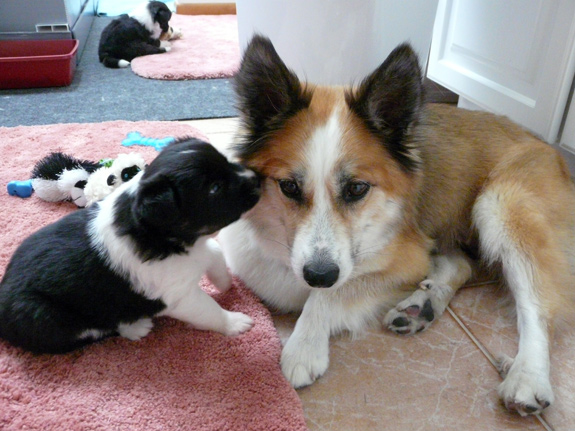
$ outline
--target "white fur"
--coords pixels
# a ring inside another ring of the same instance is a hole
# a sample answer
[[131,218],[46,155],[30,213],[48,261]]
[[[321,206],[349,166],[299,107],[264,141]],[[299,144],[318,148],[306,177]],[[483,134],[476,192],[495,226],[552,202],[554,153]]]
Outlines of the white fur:
[[105,336],[109,334],[108,333],[104,331],[95,329],[91,329],[84,331],[78,335],[78,339],[91,339],[89,338],[96,340],[100,339]]
[[503,358],[502,370],[506,376],[498,391],[503,400],[508,407],[512,406],[522,415],[534,412],[526,410],[527,406],[536,408],[540,411],[546,407],[545,403],[553,403],[553,394],[550,382],[549,338],[546,324],[536,292],[536,276],[528,257],[523,254],[509,236],[505,228],[505,214],[496,191],[491,190],[479,197],[473,209],[474,222],[479,230],[482,250],[489,261],[501,261],[505,278],[515,300],[516,306],[519,340],[518,352],[515,359]]
[[142,3],[134,8],[129,14],[129,16],[135,19],[148,29],[152,33],[151,37],[155,39],[159,39],[162,31],[160,25],[154,21],[149,11],[147,3]]
[[310,216],[300,224],[293,246],[291,257],[293,272],[305,283],[303,279],[303,269],[304,265],[314,259],[314,255],[322,254],[338,265],[340,270],[339,278],[336,284],[330,288],[335,289],[343,284],[350,277],[353,267],[350,245],[335,218],[333,206],[328,186],[337,187],[333,173],[337,167],[338,158],[341,153],[341,146],[342,132],[338,123],[337,114],[333,113],[324,126],[318,128],[310,139],[305,156],[306,164],[306,188],[313,190],[314,207]]
[[100,207],[99,213],[90,226],[90,236],[94,246],[107,258],[110,265],[119,273],[129,275],[134,289],[151,299],[160,299],[168,306],[161,314],[188,322],[198,329],[213,330],[228,335],[237,335],[251,328],[253,320],[242,313],[230,312],[221,308],[214,299],[202,290],[198,284],[203,275],[207,274],[209,278],[221,292],[229,289],[231,282],[220,247],[214,239],[207,237],[200,237],[192,247],[184,254],[171,255],[164,259],[144,262],[134,253],[135,247],[130,238],[126,236],[118,237],[112,224],[116,199],[122,192],[135,193],[143,173],[139,173],[133,180],[124,184],[114,193],[99,203]]
[[127,324],[122,322],[118,327],[118,332],[121,336],[129,339],[133,341],[139,340],[144,337],[147,336],[153,327],[152,319],[148,318],[144,318],[135,322]]

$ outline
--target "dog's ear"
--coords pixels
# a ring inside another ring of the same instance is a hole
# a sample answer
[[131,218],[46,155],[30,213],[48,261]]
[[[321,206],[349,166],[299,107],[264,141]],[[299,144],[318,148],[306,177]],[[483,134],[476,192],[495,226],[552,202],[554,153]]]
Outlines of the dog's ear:
[[403,44],[395,48],[383,63],[370,75],[363,81],[357,89],[346,92],[346,101],[351,110],[366,123],[371,132],[379,136],[386,147],[403,168],[409,171],[414,171],[418,165],[417,150],[413,147],[413,143],[408,137],[410,127],[418,118],[423,102],[424,93],[423,88],[422,75],[417,56],[409,44]]
[[249,43],[245,51],[241,64],[240,69],[235,78],[235,88],[238,99],[238,107],[242,114],[242,119],[249,134],[248,142],[239,148],[240,154],[254,145],[262,144],[262,139],[271,132],[280,128],[286,120],[302,109],[308,107],[311,101],[312,91],[301,84],[295,73],[288,68],[278,55],[271,41],[266,37],[256,34]]
[[167,7],[164,3],[156,1],[151,1],[148,5],[149,11],[155,22],[159,23],[161,28],[163,32],[169,31],[169,25],[168,23],[171,18],[172,13]]
[[168,177],[159,173],[148,178],[142,179],[138,189],[138,195],[134,201],[133,212],[138,221],[146,226],[159,228],[163,226],[167,226],[172,224],[176,221],[180,214],[179,205],[179,196]]

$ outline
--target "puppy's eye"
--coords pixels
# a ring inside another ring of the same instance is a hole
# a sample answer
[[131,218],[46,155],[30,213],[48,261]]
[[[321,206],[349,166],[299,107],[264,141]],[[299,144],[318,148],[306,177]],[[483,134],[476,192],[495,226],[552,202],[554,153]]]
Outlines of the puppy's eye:
[[285,179],[283,180],[279,180],[278,183],[283,194],[287,197],[291,199],[297,200],[301,199],[301,191],[296,181],[292,180]]
[[220,182],[215,182],[211,184],[209,188],[209,193],[210,195],[214,195],[218,193],[222,190],[222,183]]
[[360,200],[366,196],[371,187],[368,183],[361,181],[355,181],[347,184],[344,193],[344,200],[347,202],[354,202]]

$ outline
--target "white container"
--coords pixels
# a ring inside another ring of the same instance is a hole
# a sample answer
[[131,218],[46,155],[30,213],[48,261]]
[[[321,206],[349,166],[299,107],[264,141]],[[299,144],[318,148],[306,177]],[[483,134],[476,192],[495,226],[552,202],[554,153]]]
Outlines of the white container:
[[254,33],[260,33],[270,38],[282,60],[304,80],[317,84],[342,85],[357,83],[383,62],[392,49],[402,42],[409,41],[419,55],[422,68],[426,66],[438,0],[236,0],[240,48],[242,53]]

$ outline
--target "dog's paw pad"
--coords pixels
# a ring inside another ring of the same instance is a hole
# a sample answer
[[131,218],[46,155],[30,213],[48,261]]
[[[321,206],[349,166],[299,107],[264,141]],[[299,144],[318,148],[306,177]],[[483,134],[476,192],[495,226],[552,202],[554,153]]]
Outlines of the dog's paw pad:
[[235,336],[245,332],[252,328],[254,323],[251,317],[239,312],[228,312],[227,319],[228,319],[226,328],[225,335],[230,336]]
[[537,397],[535,404],[531,404],[520,402],[514,400],[508,401],[504,401],[505,406],[509,411],[516,412],[523,417],[534,414],[538,414],[551,405],[550,401],[546,400],[539,400]]
[[123,323],[119,325],[117,330],[120,336],[127,338],[133,341],[139,340],[144,337],[147,336],[153,327],[153,323],[152,319],[144,318],[132,323],[127,324]]
[[383,320],[383,326],[400,335],[411,335],[422,331],[428,328],[432,323],[436,319],[444,312],[447,303],[443,304],[438,298],[445,298],[444,292],[451,288],[448,286],[437,284],[432,280],[425,280],[419,284],[420,289],[416,290],[410,297],[401,302],[387,313]]
[[389,311],[384,319],[384,326],[396,333],[402,335],[411,335],[422,331],[428,328],[435,319],[435,313],[430,299],[427,299],[421,306],[416,304],[407,306],[408,307],[399,306]]

